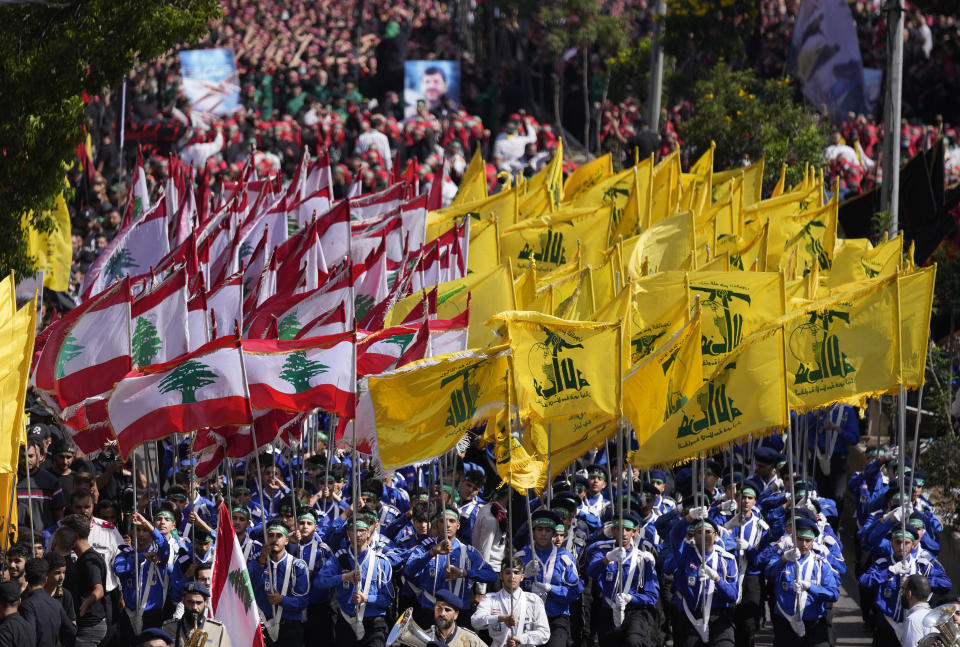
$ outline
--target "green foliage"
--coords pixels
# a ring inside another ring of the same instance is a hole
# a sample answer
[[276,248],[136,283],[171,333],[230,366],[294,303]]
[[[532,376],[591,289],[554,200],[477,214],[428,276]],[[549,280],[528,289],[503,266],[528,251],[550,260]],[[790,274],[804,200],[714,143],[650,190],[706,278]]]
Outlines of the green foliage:
[[549,62],[555,62],[568,47],[580,47],[595,48],[604,53],[618,52],[627,45],[627,26],[621,17],[602,14],[602,4],[600,0],[557,0],[541,5],[539,18],[544,31],[542,42],[542,49]]
[[692,100],[695,116],[680,126],[681,137],[698,154],[708,149],[711,141],[716,142],[715,168],[721,170],[740,166],[747,160],[754,161],[765,155],[764,186],[768,189],[774,185],[784,163],[789,164],[788,185],[799,183],[805,163],[817,168],[822,165],[822,152],[826,145],[826,134],[815,116],[793,100],[793,89],[788,79],[759,82],[752,71],[732,71],[722,62],[712,67],[706,78],[696,82]]
[[892,221],[891,215],[889,211],[881,211],[874,214],[871,219],[871,229],[870,240],[875,245],[882,241],[885,233],[889,232]]
[[[606,65],[609,76],[608,100],[617,103],[631,96],[637,98],[641,104],[645,104],[647,100],[649,84],[652,42],[651,38],[643,38],[630,47],[620,51],[606,60]],[[664,63],[664,103],[668,103],[666,90],[675,84],[674,61],[672,57],[666,57]]]
[[687,73],[696,74],[701,70],[722,60],[731,61],[737,68],[744,62],[746,46],[754,30],[758,28],[758,3],[754,0],[668,0],[667,4],[667,16],[665,26],[664,49],[667,54],[676,57],[680,69]]
[[0,273],[33,274],[34,262],[27,253],[26,239],[21,230],[21,215],[32,211],[31,224],[42,232],[54,231],[55,222],[42,212],[49,210],[63,186],[64,167],[74,162],[73,149],[82,141],[85,118],[81,92],[95,95],[119,83],[138,60],[152,60],[176,44],[197,39],[206,32],[208,21],[220,14],[219,0],[168,0],[160,3],[147,0],[75,0],[61,3],[14,4],[0,7],[0,115],[0,177],[4,177],[0,195]]

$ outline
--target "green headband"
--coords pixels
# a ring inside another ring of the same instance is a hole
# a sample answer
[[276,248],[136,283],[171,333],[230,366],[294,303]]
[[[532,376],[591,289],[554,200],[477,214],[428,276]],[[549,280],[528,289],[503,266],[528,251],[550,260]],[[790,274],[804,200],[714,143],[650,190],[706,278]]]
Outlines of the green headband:
[[555,532],[560,533],[564,533],[566,532],[566,528],[564,524],[560,523],[554,526],[554,528]]
[[437,514],[433,517],[433,521],[436,521],[443,517],[447,516],[456,520],[459,521],[460,517],[458,512],[454,510],[445,508],[441,512]]
[[741,494],[751,496],[755,498],[757,497],[757,493],[754,487],[748,485],[744,485],[741,489]]
[[605,479],[607,475],[605,470],[600,469],[593,469],[588,472],[588,479],[593,477],[598,476]]
[[797,530],[797,538],[803,538],[816,539],[817,534],[814,530],[807,528],[802,528]]
[[352,522],[353,527],[358,530],[369,530],[370,526],[364,519],[358,518]]
[[916,534],[912,530],[912,528],[908,526],[905,530],[898,528],[894,530],[891,534],[891,538],[907,538],[911,540],[911,541],[915,541],[917,538]]
[[379,499],[379,495],[372,491],[368,490],[369,491],[362,491],[361,493],[361,497],[366,498],[375,498]]
[[318,522],[311,512],[304,512],[297,517],[297,521],[304,520],[308,520],[314,523]]
[[317,434],[317,439],[321,441],[322,442],[327,443],[328,441],[328,437],[326,433],[318,431]]
[[925,525],[923,519],[916,518],[912,518],[908,520],[909,522],[909,526],[919,529],[925,528]]
[[549,527],[555,529],[556,524],[553,520],[548,517],[535,517],[533,520],[533,527]]
[[267,528],[267,532],[273,531],[277,531],[282,533],[285,537],[289,537],[289,530],[283,523],[276,522],[268,524]]
[[234,513],[240,514],[249,520],[251,516],[250,512],[246,507],[237,506],[232,509],[233,514]]
[[632,530],[632,529],[636,528],[636,524],[630,519],[624,519],[619,521],[615,520],[612,525],[616,525],[619,523],[623,528]]
[[172,522],[176,523],[175,516],[170,511],[166,510],[160,510],[154,515],[154,519],[161,517],[166,517]]
[[695,531],[704,528],[708,529],[712,531],[716,532],[716,527],[712,523],[707,520],[702,519],[697,521],[691,525],[690,530]]

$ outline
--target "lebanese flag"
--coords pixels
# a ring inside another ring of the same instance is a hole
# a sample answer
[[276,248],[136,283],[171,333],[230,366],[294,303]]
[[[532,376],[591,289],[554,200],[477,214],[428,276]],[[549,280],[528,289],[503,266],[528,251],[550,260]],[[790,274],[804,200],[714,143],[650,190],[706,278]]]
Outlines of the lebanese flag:
[[126,225],[137,220],[151,208],[149,196],[149,192],[146,180],[141,150],[138,146],[137,159],[137,163],[134,174],[134,180],[128,201],[126,212],[123,224]]
[[436,356],[468,350],[469,313],[470,301],[472,293],[468,293],[467,300],[467,306],[464,312],[452,319],[444,320],[430,319],[427,323],[429,327],[429,356]]
[[85,300],[91,295],[97,294],[125,276],[143,274],[159,264],[170,251],[167,223],[166,199],[161,199],[143,217],[132,222],[120,230],[111,242],[100,254],[85,274],[84,280],[80,293]]
[[337,336],[283,341],[279,340],[249,339],[241,341],[251,404],[258,409],[276,409],[296,412],[309,411],[320,408],[347,418],[353,418],[356,405],[355,387],[356,379],[353,360],[355,337],[352,332]]
[[338,449],[350,450],[354,448],[354,433],[356,440],[355,444],[357,452],[371,456],[376,455],[377,442],[375,412],[368,386],[368,376],[359,377],[357,384],[357,401],[356,416],[355,420],[339,419],[335,435],[335,442]]
[[279,337],[283,339],[292,339],[302,330],[305,324],[345,303],[346,310],[345,317],[347,321],[354,321],[354,312],[349,274],[345,274],[340,279],[308,292],[290,295],[278,295],[269,299],[254,311],[250,318],[250,325],[246,332],[246,337],[250,339],[263,339],[271,322],[276,319]]
[[205,427],[251,424],[252,414],[243,377],[242,356],[238,337],[230,336],[217,339],[188,354],[170,362],[141,368],[130,372],[116,385],[108,403],[109,420],[116,434],[120,451],[124,459],[142,442],[162,439],[174,433],[187,433]]
[[186,324],[187,322],[189,352],[195,351],[212,339],[207,311],[206,291],[201,277],[197,276],[196,292],[189,297]]
[[357,320],[364,320],[370,311],[389,296],[389,291],[387,283],[387,260],[385,251],[386,237],[381,239],[380,246],[368,255],[363,263],[353,265],[355,314]]
[[169,361],[190,351],[188,328],[188,299],[186,285],[186,269],[180,268],[151,291],[141,295],[136,299],[131,307],[131,358],[134,366],[144,366]]
[[208,319],[212,324],[212,336],[215,337],[232,334],[235,322],[242,324],[242,302],[243,296],[242,273],[237,272],[209,291],[206,297],[206,305],[208,313]]
[[418,340],[419,326],[396,326],[368,334],[357,342],[357,371],[359,376],[377,374],[397,367],[399,359],[420,342],[426,348],[427,339]]
[[230,512],[222,501],[218,509],[217,538],[212,574],[211,603],[214,618],[224,624],[233,647],[264,647],[264,643],[258,610],[246,563],[243,558],[243,553],[233,527]]
[[[304,326],[293,338],[298,339],[312,337],[320,337],[344,333],[352,329],[352,321],[349,326],[346,317],[346,308],[345,303],[341,302],[335,309],[318,317]],[[280,337],[278,332],[278,338],[283,339],[287,337]]]
[[332,171],[328,153],[325,151],[318,155],[318,157],[310,163],[303,190],[307,196],[322,189],[332,188],[333,184]]
[[299,200],[287,211],[287,219],[288,225],[296,221],[297,229],[301,229],[313,220],[320,218],[330,211],[331,201],[331,192],[329,187],[319,189]]
[[351,216],[356,219],[361,220],[371,219],[390,212],[397,208],[405,198],[406,192],[406,186],[402,183],[396,183],[379,192],[355,197],[348,198],[346,202],[348,202]]

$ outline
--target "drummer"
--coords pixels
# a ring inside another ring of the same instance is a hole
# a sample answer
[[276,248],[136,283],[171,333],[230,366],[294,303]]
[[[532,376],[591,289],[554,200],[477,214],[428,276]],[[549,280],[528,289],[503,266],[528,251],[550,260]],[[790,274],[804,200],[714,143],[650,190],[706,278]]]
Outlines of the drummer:
[[[434,626],[426,633],[431,640],[426,647],[487,647],[477,634],[467,628],[457,625],[457,620],[462,609],[463,602],[459,596],[448,590],[439,590],[437,594],[433,612],[434,618]],[[395,637],[392,632],[387,641],[387,647],[390,647]],[[394,629],[399,629],[400,623]]]

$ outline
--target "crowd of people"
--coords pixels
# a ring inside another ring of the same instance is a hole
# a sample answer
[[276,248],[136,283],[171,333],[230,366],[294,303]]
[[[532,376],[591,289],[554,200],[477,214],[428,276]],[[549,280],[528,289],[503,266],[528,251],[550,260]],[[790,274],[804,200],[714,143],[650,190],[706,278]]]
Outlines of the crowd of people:
[[[877,646],[916,645],[918,622],[905,622],[916,605],[936,604],[950,592],[952,583],[937,559],[942,524],[924,491],[925,479],[908,453],[869,447],[865,469],[847,478],[848,457],[862,439],[856,409],[839,405],[795,422],[807,429],[805,446],[788,447],[797,437],[772,436],[678,469],[640,471],[618,463],[615,442],[588,453],[557,475],[543,494],[522,496],[500,481],[491,453],[475,446],[458,447],[456,456],[387,473],[373,471],[362,456],[331,449],[322,430],[301,449],[269,452],[224,466],[209,478],[194,479],[188,442],[163,441],[136,473],[108,450],[94,457],[81,456],[57,427],[34,415],[19,468],[17,543],[6,550],[0,604],[7,604],[0,642],[12,631],[10,617],[18,612],[31,636],[16,647],[106,646],[153,640],[184,647],[199,627],[217,647],[228,647],[229,637],[210,611],[211,570],[218,538],[218,506],[226,505],[248,569],[267,647],[299,647],[317,635],[338,646],[384,647],[391,625],[406,612],[437,644],[565,647],[598,644],[654,645],[754,645],[762,626],[772,627],[774,644],[833,645],[832,607],[840,595],[840,579],[852,565],[858,578],[864,620]],[[856,524],[855,564],[847,565],[839,524]],[[901,491],[897,477],[902,460],[907,479]]]

